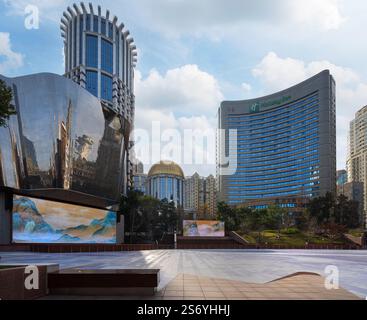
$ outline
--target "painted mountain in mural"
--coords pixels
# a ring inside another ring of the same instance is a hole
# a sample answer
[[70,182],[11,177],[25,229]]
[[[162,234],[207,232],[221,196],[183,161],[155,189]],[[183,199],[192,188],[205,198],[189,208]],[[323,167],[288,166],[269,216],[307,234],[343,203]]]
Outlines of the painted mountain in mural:
[[[37,207],[37,203],[44,210],[56,210],[59,203],[36,199],[32,199],[25,197],[15,197],[13,207],[13,237],[15,242],[52,243],[116,243],[116,213],[110,211],[105,214],[104,218],[89,220],[90,224],[81,224],[74,227],[68,227],[64,229],[56,229],[51,223],[47,223],[46,218],[49,212],[43,212]],[[81,217],[79,220],[74,213],[72,222],[85,221],[85,215],[88,215],[87,208],[80,206],[80,213]],[[57,211],[60,215],[60,219],[69,220],[61,215],[68,209],[63,208]],[[107,211],[100,210],[99,217]],[[75,214],[75,205],[73,208]]]
[[89,237],[91,242],[98,242],[102,239],[112,239],[108,242],[115,242],[116,224],[116,214],[113,212],[108,212],[104,219],[96,219],[92,221],[89,225],[80,225],[76,227],[66,229],[59,231],[70,236],[74,238],[81,238],[81,239]]
[[14,201],[13,206],[13,231],[19,232],[34,233],[53,233],[54,231],[52,227],[47,223],[45,221],[42,216],[39,212],[35,204],[32,200],[23,197],[18,199]]

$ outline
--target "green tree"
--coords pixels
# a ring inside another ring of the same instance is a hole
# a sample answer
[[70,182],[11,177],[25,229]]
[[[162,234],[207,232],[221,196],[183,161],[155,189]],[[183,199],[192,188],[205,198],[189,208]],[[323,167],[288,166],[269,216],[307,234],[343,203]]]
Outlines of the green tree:
[[262,233],[264,230],[266,226],[267,220],[267,212],[266,208],[261,210],[250,210],[246,216],[245,217],[245,221],[246,229],[257,232],[257,241],[258,243],[262,241]]
[[[325,196],[316,198],[311,200],[309,204],[308,208],[311,218],[315,218],[320,226],[321,225],[329,224],[331,223],[350,228],[355,228],[359,226],[360,222],[359,210],[359,206],[358,202],[349,200],[345,195],[339,195],[335,201],[334,197],[329,192]],[[331,229],[335,229],[334,227]]]
[[130,236],[130,243],[133,243],[134,239],[135,231],[135,226],[138,218],[141,213],[139,209],[141,198],[144,194],[142,192],[134,190],[128,190],[127,195],[121,196],[120,205],[120,214],[124,215],[125,221],[124,220],[125,226],[125,231],[129,232]]
[[8,121],[11,115],[15,115],[16,113],[15,108],[11,103],[13,96],[12,89],[6,85],[4,81],[0,79],[0,127],[6,127],[8,123]]
[[347,196],[342,195],[338,195],[337,201],[334,212],[334,220],[337,224],[345,226],[349,228],[356,228],[360,226],[359,203],[356,201],[348,200]]
[[246,206],[242,206],[237,208],[238,221],[240,228],[239,226],[240,231],[251,231],[251,224],[252,226],[251,220],[253,209],[250,208]]
[[310,200],[308,207],[311,217],[317,218],[316,219],[318,224],[321,224],[329,222],[334,216],[335,203],[335,199],[332,194],[329,192],[324,196],[316,198]]
[[295,225],[299,230],[304,231],[311,231],[310,229],[312,224],[311,220],[312,218],[308,209],[306,209],[304,210],[296,213],[295,216]]
[[288,213],[286,209],[282,208],[277,205],[272,205],[266,210],[266,214],[264,218],[265,220],[264,222],[267,228],[271,229],[275,229],[279,231],[277,232],[280,233],[280,230],[285,227],[288,220]]
[[154,241],[154,229],[157,224],[157,218],[159,214],[160,202],[159,200],[152,197],[144,195],[140,197],[140,201],[137,212],[138,212],[137,217],[135,221],[135,230],[134,234],[137,235],[134,239],[134,243],[146,242],[150,242]]
[[243,222],[244,214],[246,213],[245,209],[241,208],[236,208],[228,205],[227,203],[223,202],[219,202],[217,205],[217,219],[221,221],[225,222],[225,227],[227,231],[238,231],[241,226]]
[[161,241],[166,234],[173,235],[173,232],[177,229],[180,216],[179,211],[175,206],[174,202],[166,200],[161,201],[152,197],[145,195],[139,191],[129,190],[126,196],[121,196],[120,211],[123,214],[125,219],[125,231],[130,234],[126,238],[130,243],[151,242]]
[[152,222],[152,225],[154,230],[152,236],[152,241],[159,241],[163,239],[165,235],[170,234],[172,235],[178,229],[179,217],[179,210],[175,206],[174,202],[165,199],[162,201],[160,201],[157,211]]

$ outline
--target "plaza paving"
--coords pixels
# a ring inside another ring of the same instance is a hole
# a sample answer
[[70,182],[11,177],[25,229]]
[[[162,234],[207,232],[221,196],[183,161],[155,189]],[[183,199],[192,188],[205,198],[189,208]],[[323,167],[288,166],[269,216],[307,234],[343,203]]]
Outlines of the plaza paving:
[[247,283],[241,281],[213,278],[184,274],[180,274],[163,289],[159,291],[155,299],[170,300],[170,299],[181,300],[359,300],[357,296],[341,288],[334,290],[327,290],[324,284],[324,280],[321,276],[314,274],[298,274],[268,283],[262,284]]
[[32,253],[26,252],[0,253],[1,258],[0,263],[5,264],[20,263],[24,264],[47,263],[58,263],[61,268],[77,267],[90,269],[125,268],[157,268],[161,270],[161,280],[159,288],[162,298],[167,288],[184,278],[197,277],[199,284],[201,280],[211,281],[216,278],[225,281],[234,281],[227,284],[232,285],[238,282],[240,286],[253,285],[264,285],[269,282],[298,272],[307,272],[316,273],[322,276],[312,279],[322,285],[326,266],[333,265],[339,268],[340,286],[362,298],[367,297],[367,251],[307,250],[158,250],[156,251],[120,252],[103,253],[55,254]]

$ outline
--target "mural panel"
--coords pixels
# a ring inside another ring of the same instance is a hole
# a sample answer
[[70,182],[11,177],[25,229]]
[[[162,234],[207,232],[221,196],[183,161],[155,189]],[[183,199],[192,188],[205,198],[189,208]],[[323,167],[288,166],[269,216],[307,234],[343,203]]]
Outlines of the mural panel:
[[22,196],[13,195],[13,242],[18,243],[112,243],[116,243],[116,212],[85,207]]
[[183,235],[187,237],[225,237],[225,223],[220,221],[195,220],[183,220]]

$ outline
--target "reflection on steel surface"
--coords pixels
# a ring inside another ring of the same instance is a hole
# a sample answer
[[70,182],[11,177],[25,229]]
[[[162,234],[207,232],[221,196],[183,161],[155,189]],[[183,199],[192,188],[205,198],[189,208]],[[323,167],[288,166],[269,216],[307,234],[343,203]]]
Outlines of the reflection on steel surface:
[[56,188],[78,191],[97,196],[113,199],[117,199],[119,194],[126,188],[126,175],[127,147],[129,138],[130,126],[124,118],[111,111],[103,109],[98,99],[72,81],[60,76],[52,74],[38,74],[12,79],[1,77],[13,90],[17,115],[11,117],[8,128],[0,128],[0,185],[18,189],[33,189]]

